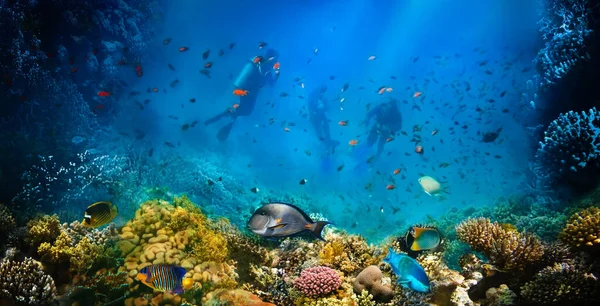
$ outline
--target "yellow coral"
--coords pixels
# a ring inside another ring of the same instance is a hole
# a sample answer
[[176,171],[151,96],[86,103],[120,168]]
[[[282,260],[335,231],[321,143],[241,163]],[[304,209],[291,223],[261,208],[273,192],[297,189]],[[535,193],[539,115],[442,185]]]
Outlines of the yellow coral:
[[62,231],[53,243],[45,242],[41,243],[38,249],[38,254],[46,261],[56,263],[70,262],[70,269],[75,272],[79,273],[83,273],[89,269],[97,258],[104,250],[103,246],[92,243],[87,237],[83,237],[75,246],[70,236],[64,231]]
[[28,222],[27,226],[28,230],[25,240],[29,244],[36,247],[45,242],[51,242],[56,239],[60,232],[60,222],[58,217],[55,213],[54,215],[46,215],[40,216]]
[[347,274],[352,274],[366,266],[376,264],[380,261],[382,257],[377,257],[370,255],[374,253],[372,247],[371,248],[361,236],[352,236],[332,235],[332,237],[328,237],[329,240],[321,250],[319,254],[319,258],[320,264],[330,266]]
[[70,251],[73,242],[71,238],[65,231],[61,231],[60,234],[53,243],[45,242],[41,243],[38,248],[37,253],[41,256],[43,260],[50,262],[57,263],[65,262],[69,261]]
[[585,246],[592,247],[600,247],[600,209],[596,207],[592,207],[579,211],[571,216],[568,221],[560,236],[563,241],[568,244],[575,247]]

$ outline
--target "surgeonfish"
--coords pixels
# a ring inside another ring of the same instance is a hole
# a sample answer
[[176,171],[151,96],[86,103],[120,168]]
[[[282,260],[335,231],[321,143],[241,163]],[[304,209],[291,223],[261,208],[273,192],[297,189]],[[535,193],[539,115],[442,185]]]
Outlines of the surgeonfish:
[[449,193],[443,189],[438,181],[433,178],[429,176],[423,176],[418,179],[418,181],[422,188],[428,195],[433,196],[439,196],[441,192]]
[[[142,268],[137,275],[137,279],[147,286],[156,290],[173,294],[180,294],[184,292],[183,279],[187,271],[183,267],[172,265],[159,264],[155,265],[152,265]],[[190,282],[185,282],[189,288]]]
[[91,228],[96,228],[106,224],[112,221],[118,214],[118,210],[117,206],[107,201],[101,201],[90,205],[85,211],[83,221],[81,222],[83,226]]
[[416,226],[412,226],[409,230],[406,235],[406,245],[413,251],[418,251],[429,250],[437,248],[442,242],[442,237],[440,233],[437,229],[432,227]]
[[393,272],[398,278],[398,282],[402,287],[425,293],[429,292],[430,288],[429,280],[424,270],[417,261],[405,254],[396,253],[390,246],[388,255],[382,260],[391,266]]
[[263,205],[263,206],[256,210],[248,222],[248,228],[254,233],[267,238],[280,238],[292,236],[306,231],[310,232],[317,238],[323,240],[322,231],[325,226],[332,223],[325,221],[319,221],[315,222],[304,212],[299,208],[291,204],[281,203],[276,202]]

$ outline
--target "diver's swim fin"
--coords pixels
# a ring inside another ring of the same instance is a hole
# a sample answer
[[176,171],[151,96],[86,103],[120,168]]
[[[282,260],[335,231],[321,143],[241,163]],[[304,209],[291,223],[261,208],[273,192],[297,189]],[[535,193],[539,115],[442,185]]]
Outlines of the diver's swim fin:
[[229,136],[235,121],[232,121],[220,129],[217,135],[217,139],[222,142],[226,141]]

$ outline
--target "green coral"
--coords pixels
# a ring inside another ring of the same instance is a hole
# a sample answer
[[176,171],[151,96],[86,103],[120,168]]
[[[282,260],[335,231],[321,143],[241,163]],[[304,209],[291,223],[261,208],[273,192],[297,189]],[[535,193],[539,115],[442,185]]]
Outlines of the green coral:
[[2,204],[0,204],[0,237],[4,236],[15,228],[15,221],[10,211],[7,207]]
[[362,290],[360,295],[353,295],[353,299],[357,304],[359,306],[375,306],[376,304],[377,303],[373,300],[373,296],[366,290]]
[[61,225],[58,217],[55,213],[54,215],[45,215],[39,216],[32,220],[27,223],[27,234],[24,240],[30,245],[36,247],[45,242],[52,242],[58,237],[61,232]]

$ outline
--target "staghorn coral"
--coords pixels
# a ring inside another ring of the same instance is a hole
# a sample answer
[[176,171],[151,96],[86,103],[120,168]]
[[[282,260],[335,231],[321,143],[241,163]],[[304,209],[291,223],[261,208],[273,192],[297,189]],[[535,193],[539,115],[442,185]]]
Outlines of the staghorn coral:
[[561,240],[570,246],[577,247],[583,246],[596,248],[600,247],[600,209],[596,207],[589,207],[591,208],[584,209],[572,215],[568,221],[560,236]]
[[325,295],[337,289],[341,285],[341,281],[340,277],[336,271],[327,267],[319,266],[306,269],[302,271],[300,276],[294,280],[294,288],[309,297],[313,297]]
[[[32,305],[40,305],[49,304],[55,297],[57,293],[53,279],[44,273],[38,264],[30,258],[27,258],[22,262],[7,260],[0,262],[0,304],[9,303],[16,301],[22,303]],[[3,302],[5,298],[9,300]]]
[[599,304],[600,298],[597,293],[600,288],[600,283],[594,275],[584,271],[572,264],[566,263],[557,263],[552,266],[548,266],[538,273],[533,280],[526,283],[521,289],[521,294],[524,299],[532,303],[546,305],[564,305],[568,303],[584,303],[591,305],[593,300]]
[[475,219],[469,219],[456,226],[456,231],[458,239],[467,243],[476,251],[484,253],[491,261],[495,265],[500,269],[507,270],[522,270],[527,266],[540,260],[544,252],[543,247],[536,237],[528,234],[522,234],[510,228],[508,230],[504,227],[496,222],[492,223],[488,218],[477,218]]

